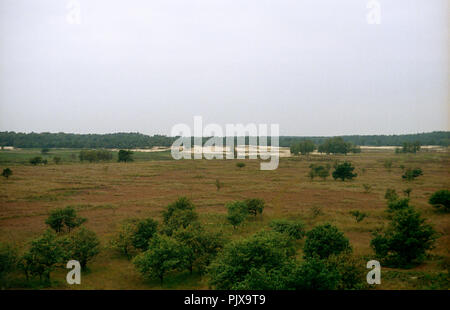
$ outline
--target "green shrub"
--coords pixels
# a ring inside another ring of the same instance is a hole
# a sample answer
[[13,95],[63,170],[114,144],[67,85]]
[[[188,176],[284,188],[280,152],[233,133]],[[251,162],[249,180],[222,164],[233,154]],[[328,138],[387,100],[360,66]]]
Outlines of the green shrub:
[[438,209],[440,209],[446,212],[450,212],[450,191],[448,190],[439,190],[432,194],[432,195],[429,200],[429,203],[433,206]]
[[43,163],[43,160],[41,156],[37,156],[35,157],[34,157],[29,160],[30,164],[35,165],[37,165]]
[[333,177],[336,181],[336,179],[340,179],[344,182],[346,178],[350,180],[357,176],[357,174],[352,172],[355,169],[350,162],[345,162],[341,164],[337,164],[335,168],[335,170],[332,174]]
[[[261,232],[247,238],[233,241],[225,246],[224,250],[221,253],[213,262],[209,268],[210,285],[217,289],[223,289],[227,290],[234,289],[242,289],[245,283],[248,287],[248,282],[255,282],[249,280],[251,273],[257,274],[260,269],[265,273],[271,273],[285,266],[292,258],[295,253],[295,250],[289,240],[282,234],[275,232]],[[250,287],[252,290],[256,287]]]
[[126,256],[128,260],[131,259],[135,249],[133,245],[133,241],[136,230],[136,223],[132,221],[126,221],[121,225],[119,230],[113,238],[111,239],[110,244],[111,248]]
[[181,197],[176,201],[168,205],[166,210],[163,213],[163,232],[169,236],[171,236],[174,231],[180,228],[184,228],[198,220],[198,214],[194,211],[195,207],[189,199],[185,197]]
[[246,204],[248,212],[250,215],[257,216],[257,214],[262,214],[263,210],[264,210],[265,204],[264,200],[255,198],[253,199],[247,199],[243,202]]
[[305,258],[317,257],[321,259],[325,259],[334,254],[339,254],[343,252],[351,252],[351,248],[348,240],[341,231],[339,231],[336,227],[329,224],[317,226],[310,231],[306,234],[307,238],[303,249]]
[[387,266],[398,267],[410,267],[414,264],[420,263],[424,258],[427,250],[431,249],[437,236],[431,225],[425,223],[425,219],[421,218],[420,214],[411,207],[396,211],[392,219],[388,228],[382,233],[375,232],[371,244],[376,254]]
[[274,220],[270,223],[270,227],[275,231],[284,234],[288,235],[289,237],[294,239],[297,240],[301,239],[305,236],[305,232],[304,225],[301,221],[293,221],[282,219],[278,219],[280,220]]
[[241,162],[237,162],[239,163],[236,163],[236,165],[238,168],[242,168],[246,166],[245,163]]
[[393,201],[389,201],[388,204],[388,212],[392,212],[390,213],[400,210],[405,209],[410,207],[409,204],[409,200],[408,198],[404,198],[402,199],[398,199]]
[[403,179],[408,181],[412,181],[416,178],[422,175],[423,175],[423,173],[421,169],[419,168],[414,169],[408,168],[402,176]]
[[133,152],[128,150],[119,150],[118,157],[118,162],[130,162],[134,161],[133,157],[132,156]]
[[18,261],[17,253],[16,249],[10,245],[5,243],[0,243],[0,289],[4,288],[5,279],[7,275],[14,271],[17,265],[17,259]]
[[349,212],[351,215],[355,217],[355,219],[358,223],[362,221],[366,216],[367,218],[367,214],[358,210],[354,210]]
[[3,168],[2,176],[6,178],[7,179],[13,174],[12,170],[9,168],[5,168],[4,170]]

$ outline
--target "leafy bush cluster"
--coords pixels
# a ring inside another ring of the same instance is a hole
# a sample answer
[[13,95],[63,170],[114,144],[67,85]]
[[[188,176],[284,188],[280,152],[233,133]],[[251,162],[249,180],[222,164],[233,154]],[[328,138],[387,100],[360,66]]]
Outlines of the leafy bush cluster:
[[81,162],[86,161],[91,162],[108,161],[112,160],[113,154],[112,156],[112,152],[105,150],[81,150],[79,154],[79,158]]

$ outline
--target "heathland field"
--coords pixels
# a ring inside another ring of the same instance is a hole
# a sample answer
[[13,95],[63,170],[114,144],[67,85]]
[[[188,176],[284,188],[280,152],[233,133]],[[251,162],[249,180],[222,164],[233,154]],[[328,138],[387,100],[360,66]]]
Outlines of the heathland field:
[[[450,257],[450,215],[435,210],[427,201],[434,191],[450,188],[450,153],[444,152],[422,151],[416,154],[396,154],[391,150],[344,155],[315,155],[281,158],[278,169],[271,171],[260,171],[259,160],[172,160],[169,152],[134,153],[135,162],[119,163],[114,158],[111,162],[83,163],[78,162],[78,150],[50,150],[49,154],[43,155],[37,150],[0,150],[0,171],[8,167],[14,172],[10,177],[0,179],[0,241],[15,245],[20,253],[26,251],[30,241],[42,234],[48,226],[44,223],[51,209],[73,206],[79,215],[88,219],[84,226],[98,235],[101,243],[101,251],[89,264],[89,270],[82,273],[82,284],[73,286],[66,284],[67,269],[59,268],[52,273],[52,288],[89,289],[161,289],[159,280],[145,280],[130,261],[110,248],[109,242],[125,219],[150,217],[161,223],[161,213],[167,205],[182,196],[190,198],[195,206],[201,223],[210,231],[220,231],[230,239],[239,239],[268,228],[273,219],[302,219],[307,231],[319,224],[330,223],[338,227],[350,241],[354,255],[367,261],[375,257],[370,244],[374,230],[387,226],[385,191],[393,187],[401,197],[405,189],[411,188],[410,202],[434,228],[440,234],[434,246],[422,264],[409,269],[382,268],[381,283],[375,289],[448,289],[448,272]],[[262,214],[247,220],[235,229],[226,220],[227,210],[224,205],[228,202],[247,198],[261,198],[267,204]],[[356,168],[357,177],[350,181],[335,181],[332,177],[309,179],[310,164],[332,164],[336,161],[350,161]],[[208,275],[187,271],[170,273],[164,279],[163,288],[178,289],[208,289]],[[404,181],[401,176],[407,168],[421,168],[424,174],[413,181]],[[14,275],[13,287],[23,287],[26,279],[19,270]],[[49,158],[46,165],[31,165],[28,160],[34,156]],[[358,223],[349,212],[357,210],[368,216]],[[301,261],[304,239],[297,242],[297,257]],[[56,156],[62,158],[58,164],[51,159]],[[237,167],[236,162],[245,162],[245,167]],[[219,190],[216,186],[217,179],[223,185]]]

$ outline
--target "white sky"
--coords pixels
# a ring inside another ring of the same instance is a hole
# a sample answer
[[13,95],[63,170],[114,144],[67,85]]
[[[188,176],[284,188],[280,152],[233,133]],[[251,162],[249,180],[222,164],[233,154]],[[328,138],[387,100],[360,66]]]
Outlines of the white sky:
[[116,132],[139,132],[147,134],[170,134],[171,127],[178,123],[192,124],[194,115],[202,115],[204,123],[279,123],[281,135],[399,134],[449,129],[449,0],[381,0],[381,25],[368,24],[366,18],[368,12],[366,0],[126,0],[78,0],[81,10],[81,24],[70,24],[67,20],[69,0],[0,0],[0,131],[101,133]]

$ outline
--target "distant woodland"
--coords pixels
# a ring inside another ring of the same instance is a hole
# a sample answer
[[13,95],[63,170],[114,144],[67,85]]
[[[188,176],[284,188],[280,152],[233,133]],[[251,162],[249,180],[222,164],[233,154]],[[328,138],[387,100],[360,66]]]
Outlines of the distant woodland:
[[[89,134],[53,133],[30,133],[0,132],[0,146],[11,146],[19,148],[151,148],[157,146],[168,147],[175,141],[176,137],[170,137],[163,135],[157,135],[151,136],[138,133]],[[410,143],[418,143],[421,145],[432,145],[449,146],[450,142],[450,131],[436,131],[436,132],[412,134],[400,135],[358,135],[340,136],[344,141],[357,146],[402,146],[405,142]],[[294,144],[305,140],[309,140],[318,145],[323,144],[329,137],[318,137],[280,136],[279,145],[283,147],[289,147]],[[248,136],[245,141],[248,143]],[[202,138],[205,141],[209,138]],[[267,143],[270,145],[270,138]]]

